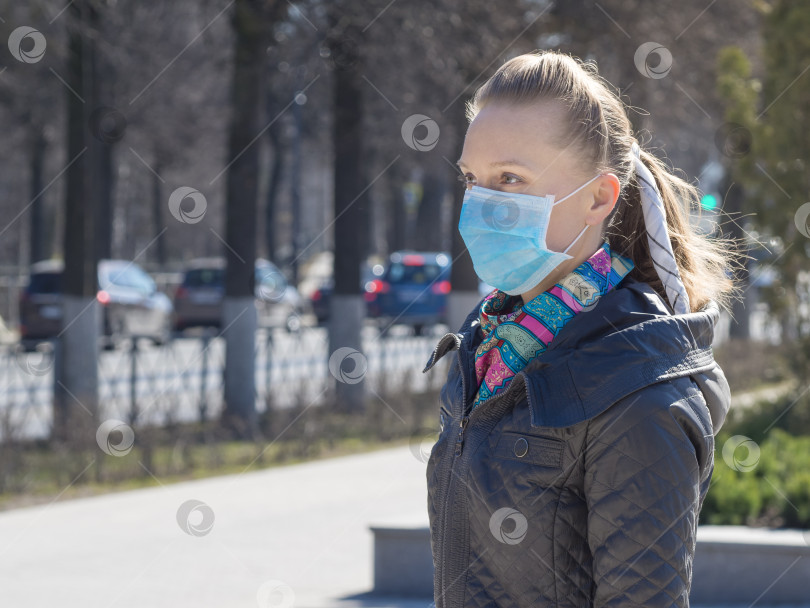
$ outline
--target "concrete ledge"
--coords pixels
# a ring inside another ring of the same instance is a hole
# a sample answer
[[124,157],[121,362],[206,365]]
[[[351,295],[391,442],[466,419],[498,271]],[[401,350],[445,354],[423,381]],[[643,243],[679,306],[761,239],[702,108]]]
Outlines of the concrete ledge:
[[403,528],[370,526],[374,539],[374,586],[373,590],[374,594],[429,598],[433,598],[433,575],[434,567],[430,543],[429,527],[419,527]]
[[[690,601],[696,603],[721,606],[758,604],[810,604],[810,531],[754,528],[742,526],[699,526]],[[370,526],[374,539],[374,594],[433,598],[433,567],[429,529],[426,525],[410,524],[401,526],[391,525]]]
[[748,603],[767,604],[810,602],[810,531],[755,528],[740,526],[698,526],[698,541],[693,568],[693,583],[690,598],[699,602],[718,604]]

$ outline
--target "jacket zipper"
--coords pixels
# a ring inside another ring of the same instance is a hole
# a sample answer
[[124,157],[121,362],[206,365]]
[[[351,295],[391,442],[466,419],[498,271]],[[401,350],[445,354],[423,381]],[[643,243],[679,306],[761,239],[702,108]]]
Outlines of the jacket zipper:
[[[450,475],[445,486],[446,490],[442,497],[442,514],[440,520],[441,524],[438,535],[439,539],[439,551],[438,568],[440,572],[437,578],[440,582],[438,593],[439,599],[436,604],[436,608],[445,608],[446,604],[446,591],[448,587],[446,573],[446,567],[451,557],[448,553],[447,542],[447,535],[450,500],[453,494],[451,488],[455,490],[454,477],[452,473],[457,461],[462,455],[465,430],[472,416],[478,418],[482,417],[483,406],[497,400],[502,399],[514,393],[511,389],[515,381],[514,377],[507,389],[501,393],[492,396],[483,401],[468,414],[466,410],[466,386],[464,378],[464,370],[460,349],[457,354],[457,359],[461,376],[462,392],[462,408],[464,412],[459,423],[459,430],[456,438],[454,454],[445,460],[450,463],[446,467]],[[464,555],[458,550],[453,556],[453,572],[463,572],[464,566]],[[453,579],[455,585],[454,592],[464,598],[465,582]],[[461,497],[462,506],[459,510],[462,514],[466,513],[466,503],[463,491]],[[448,608],[456,608],[456,604],[451,603]],[[493,421],[497,423],[498,416]]]
[[[447,453],[437,465],[440,482],[436,497],[436,502],[439,506],[440,512],[437,524],[436,541],[436,552],[437,556],[435,577],[438,584],[435,586],[436,608],[442,608],[444,604],[441,594],[444,587],[444,565],[443,561],[444,555],[444,531],[446,527],[447,512],[446,503],[447,490],[450,482],[452,466],[455,457]],[[456,340],[457,360],[462,388],[462,411],[464,407],[463,401],[466,394],[463,369],[460,352],[461,340],[458,333],[448,332],[439,339],[431,357],[429,366],[424,369],[423,373],[429,371],[436,364],[436,355],[442,342],[447,336],[452,335]],[[451,419],[454,412],[450,411]]]
[[456,356],[461,382],[461,403],[462,415],[459,433],[457,437],[456,446],[453,456],[445,457],[444,460],[447,477],[446,481],[442,476],[442,486],[444,490],[441,497],[441,515],[439,520],[438,541],[437,579],[439,583],[436,600],[436,608],[444,608],[445,604],[444,592],[446,588],[445,579],[445,551],[446,544],[445,539],[446,535],[448,512],[448,498],[449,487],[452,482],[452,472],[455,461],[460,452],[460,444],[463,440],[464,419],[469,417],[465,412],[466,408],[466,387],[462,357],[459,343]]
[[469,419],[469,415],[465,414],[460,420],[460,427],[457,438],[456,442],[455,453],[456,456],[460,455],[463,443],[463,439],[464,429]]
[[[469,414],[464,414],[460,421],[460,426],[456,441],[455,454],[457,456],[461,455],[463,447],[464,431],[473,412],[472,410]],[[514,382],[514,376],[506,390],[502,393],[493,395],[483,401],[474,408],[474,410],[478,410],[491,401],[505,396],[509,391],[509,389]],[[524,386],[526,389],[527,402],[529,397],[525,381],[524,382]],[[462,391],[463,389],[463,375],[462,377]]]

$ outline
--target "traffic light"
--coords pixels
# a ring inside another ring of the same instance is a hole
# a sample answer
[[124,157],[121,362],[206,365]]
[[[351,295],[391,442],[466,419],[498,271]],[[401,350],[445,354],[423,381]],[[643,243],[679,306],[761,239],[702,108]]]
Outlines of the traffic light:
[[717,197],[713,194],[704,194],[700,200],[700,204],[701,208],[707,210],[712,211],[716,209],[718,202]]

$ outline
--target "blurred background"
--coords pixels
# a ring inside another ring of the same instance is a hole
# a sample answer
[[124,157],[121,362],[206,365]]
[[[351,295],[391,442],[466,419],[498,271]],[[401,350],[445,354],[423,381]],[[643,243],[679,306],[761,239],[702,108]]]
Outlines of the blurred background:
[[713,346],[734,393],[732,411],[718,437],[714,480],[701,514],[701,524],[810,528],[810,309],[808,305],[810,102],[810,4],[797,0],[690,0],[652,3],[639,0],[367,1],[187,0],[139,3],[131,0],[0,0],[0,115],[5,131],[0,178],[0,509],[265,467],[407,444],[424,460],[424,442],[438,433],[438,401],[450,355],[426,375],[421,372],[442,334],[457,331],[470,309],[491,287],[478,281],[456,229],[463,192],[456,166],[467,126],[463,105],[504,60],[537,49],[559,49],[595,63],[624,99],[640,141],[701,189],[702,198],[691,219],[708,237],[731,235],[745,244],[746,266],[735,276],[741,291],[731,315],[724,313]]

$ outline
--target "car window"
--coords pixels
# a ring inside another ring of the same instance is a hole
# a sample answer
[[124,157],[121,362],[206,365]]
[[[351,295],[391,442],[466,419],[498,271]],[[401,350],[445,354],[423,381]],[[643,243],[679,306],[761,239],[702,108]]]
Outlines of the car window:
[[221,287],[224,283],[224,270],[213,268],[201,268],[187,271],[182,285],[188,287]]
[[155,284],[152,278],[137,266],[129,265],[113,268],[107,273],[106,280],[107,284],[119,287],[135,289],[149,293],[155,290]]
[[412,265],[407,265],[400,262],[395,262],[390,265],[386,278],[388,282],[393,284],[400,283],[409,283],[426,284],[436,280],[440,275],[443,268],[436,264]]
[[274,266],[258,266],[255,271],[255,280],[257,284],[276,285],[282,286],[286,284],[285,276]]
[[55,272],[43,273],[31,274],[28,290],[30,293],[57,294],[61,292],[62,273]]
[[279,269],[273,265],[260,265],[255,268],[255,284],[257,291],[265,297],[272,298],[280,297],[285,291],[287,287],[286,279]]

